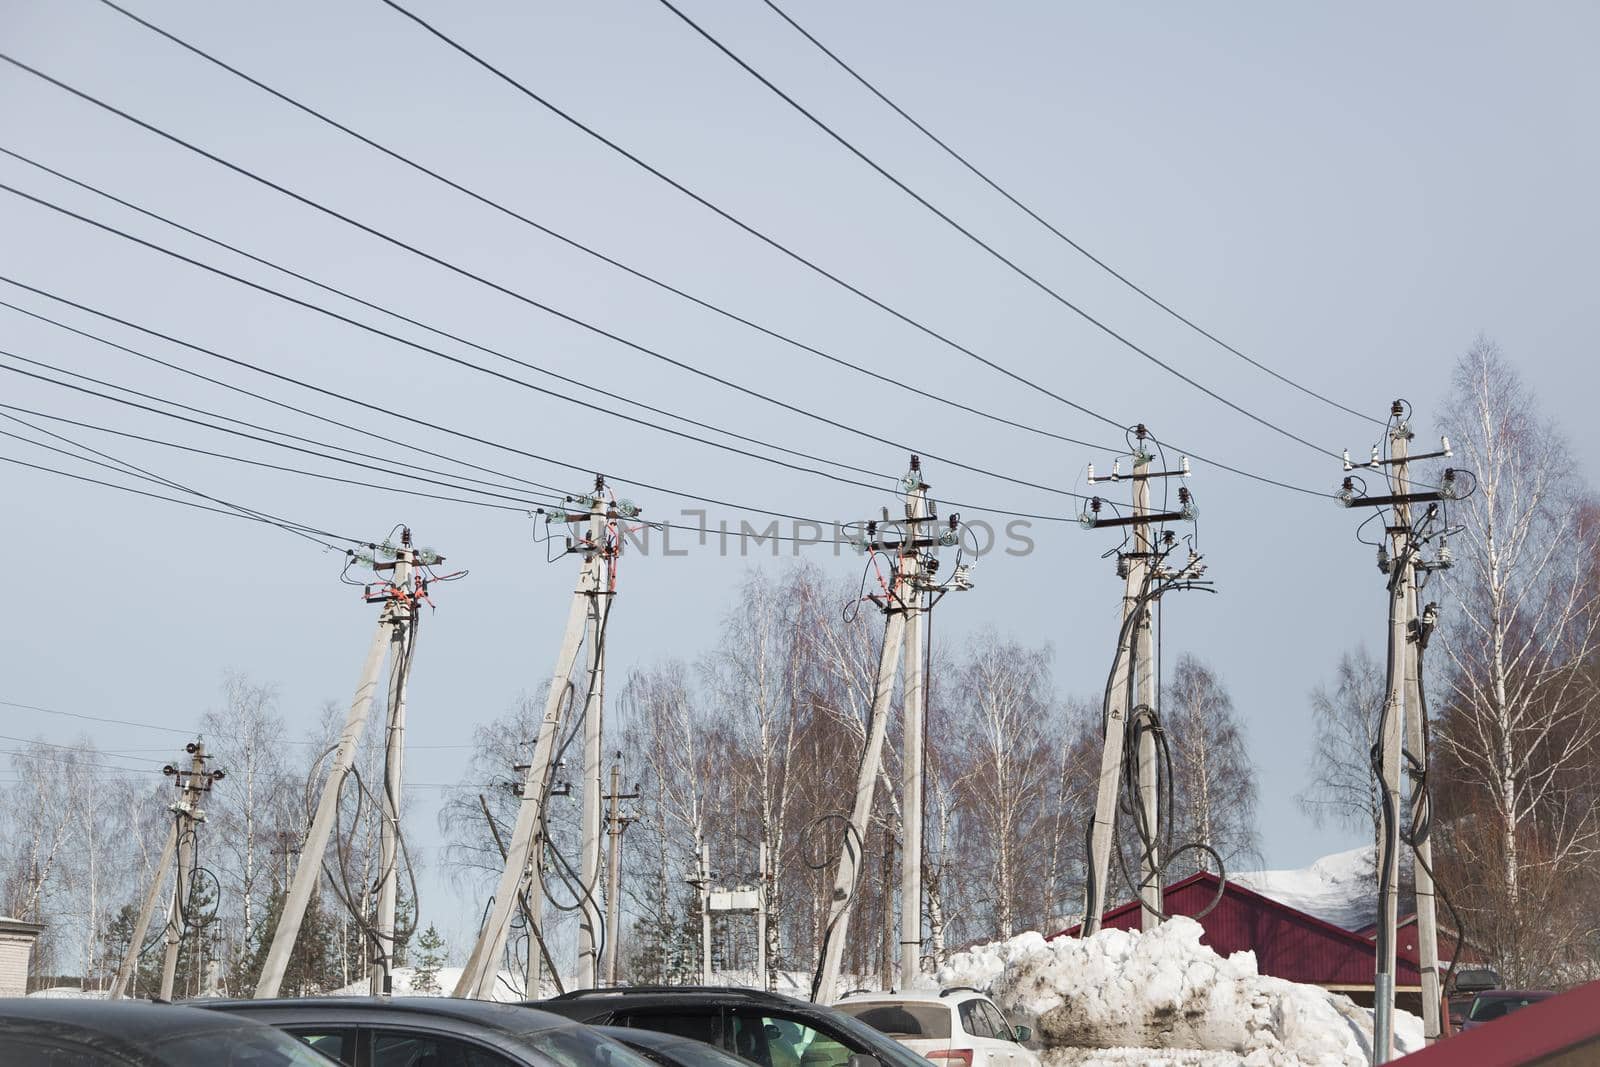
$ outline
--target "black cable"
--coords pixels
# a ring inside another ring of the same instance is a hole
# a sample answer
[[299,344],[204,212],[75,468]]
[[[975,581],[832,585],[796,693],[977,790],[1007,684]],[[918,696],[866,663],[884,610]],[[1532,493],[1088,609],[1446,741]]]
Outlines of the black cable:
[[[767,447],[787,454],[815,460],[871,476],[875,471],[802,451],[791,449],[648,404],[556,372],[422,321],[321,281],[192,228],[41,163],[0,145],[0,152],[101,197],[261,265],[372,310],[548,377],[633,406],[752,444]],[[384,333],[387,338],[409,344],[405,339]],[[431,354],[438,355],[432,349],[423,349]]]
[[[522,457],[585,473],[593,473],[589,468],[567,463],[400,412],[391,406],[368,402],[203,346],[163,333],[0,274],[1,281],[152,336],[315,393],[364,408],[391,420],[398,420]],[[653,491],[743,512],[821,525],[821,521],[810,517],[752,507],[714,498],[676,490],[626,477],[613,477],[614,481],[626,483]],[[996,512],[1024,517],[1055,518],[1007,512]],[[352,539],[354,543],[365,544],[366,539]]]
[[[767,456],[628,415],[536,385],[524,379],[486,367],[378,328],[174,251],[0,182],[0,189],[79,221],[243,285],[461,366],[538,393],[648,428],[750,458],[847,484],[877,490],[883,487]],[[737,385],[705,372],[698,372],[740,391],[765,399],[779,406],[880,441],[875,436]],[[941,459],[951,464],[1029,487],[1071,496],[1068,492],[965,465],[956,460]],[[627,346],[655,355],[659,353],[600,330]],[[690,369],[690,365],[662,356],[668,362]],[[537,370],[532,364],[505,357],[522,366]]]
[[[369,137],[269,85],[166,30],[108,0],[100,2],[195,55],[215,65],[298,110],[350,136],[390,158],[449,187],[478,202],[629,275],[790,346],[902,390],[981,417],[1051,439],[1093,448],[1098,446],[1000,416],[929,391],[835,355],[763,325],[677,287],[646,272],[622,262],[462,184]],[[0,152],[50,170],[19,154],[0,147]],[[162,220],[204,239],[223,244],[166,219]],[[131,209],[161,218],[143,209],[119,200]],[[83,184],[54,171],[49,171],[75,184]],[[239,254],[257,258],[235,248]]]
[[[700,368],[566,312],[467,269],[366,224],[221,157],[0,52],[1,59],[69,93],[294,200],[394,246],[587,331],[753,398],[856,435],[970,471],[1034,489],[1071,496],[1076,494],[968,464],[878,436],[789,403]],[[550,390],[405,338],[181,254],[8,185],[0,184],[0,189],[163,254],[270,295],[435,356],[555,398],[663,432],[770,463],[856,485],[863,483],[758,454],[639,419]],[[533,365],[502,355],[505,359],[531,369]],[[876,490],[882,486],[865,485]]]
[[[538,94],[394,0],[381,1],[457,52],[556,116],[770,247],[922,333],[1027,387],[1107,425],[1120,428],[1124,423],[1095,411],[1014,371],[937,331],[882,301],[721,208]],[[1189,448],[1186,453],[1220,469],[1282,488],[1317,496],[1330,495],[1282,482],[1221,463]]]
[[[212,507],[179,498],[166,496],[118,483],[90,477],[6,456],[0,455],[1,461],[38,471],[120,490],[137,495],[227,516],[256,522],[277,528],[309,540],[329,550],[342,551],[341,547],[319,539],[325,537],[355,545],[366,544],[365,539],[347,537],[278,518],[215,498],[157,476],[147,477],[149,481],[172,485],[180,490],[208,500],[216,500],[225,507]],[[88,460],[80,456],[71,456],[76,459],[112,469],[108,464]],[[72,454],[30,441],[29,443],[68,455]]]
[[[0,410],[19,411],[33,416],[195,454],[336,483],[526,514],[534,502],[523,500],[522,507],[444,495],[342,477],[211,450],[67,418],[13,405],[0,404]],[[84,389],[89,394],[192,424],[362,468],[387,473],[385,468],[309,450],[152,408],[119,398]],[[463,486],[411,474],[410,480],[445,486],[506,500],[518,500],[522,498]],[[45,378],[39,379],[68,388],[82,388]],[[1,365],[0,370],[29,373]],[[50,432],[30,426],[38,432]]]
[[772,0],[762,0],[765,4],[856,81],[985,184],[1101,269],[1167,314],[1220,347],[1280,381],[1339,410],[1379,425],[1383,422],[1340,403],[1273,370],[1199,325],[1130,279],[1030,208],[902,108],[797,22]]
[[[505,491],[526,492],[518,487],[416,464],[390,456],[374,454],[217,413],[78,372],[44,361],[34,359],[12,352],[0,353],[27,364],[181,410],[308,444],[378,461],[386,465],[385,470],[396,467],[457,478],[462,481]],[[548,495],[552,499],[564,499],[566,494],[552,489]],[[0,299],[0,306],[13,307]],[[449,457],[441,457],[453,462],[462,462]],[[402,447],[411,447],[402,442],[395,441]],[[349,427],[359,433],[359,428]]]
[[935,205],[862,151],[748,63],[688,16],[670,0],[657,0],[704,39],[858,159],[992,257],[1056,302],[1128,349],[1218,402],[1264,427],[1317,452],[1338,459],[1338,454],[1323,448],[1228,399],[1177,368],[1094,316],[999,250]]

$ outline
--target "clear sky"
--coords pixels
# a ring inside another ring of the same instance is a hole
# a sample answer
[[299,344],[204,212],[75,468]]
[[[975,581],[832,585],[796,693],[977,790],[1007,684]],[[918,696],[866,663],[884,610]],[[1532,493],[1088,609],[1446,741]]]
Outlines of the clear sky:
[[[1592,409],[1595,269],[1599,9],[1591,4],[973,4],[789,0],[788,11],[909,110],[1076,240],[1274,370],[1381,418],[1396,395],[1413,401],[1425,442],[1453,360],[1481,331],[1499,340],[1570,435],[1576,465],[1600,456]],[[1096,451],[1006,429],[835,368],[628,278],[392,162],[90,0],[0,0],[0,50],[371,226],[681,360],[895,442],[1037,483],[1078,490],[1086,461],[1106,470],[1121,435],[954,352],[800,268],[540,109],[376,0],[259,5],[127,0],[163,28],[536,220],[822,349],[1027,424],[1108,446]],[[629,479],[826,520],[873,516],[906,463],[904,452],[760,403],[567,324],[317,213],[11,67],[0,67],[0,144],[260,255],[549,369],[745,435],[884,473],[880,492],[753,462],[514,387],[287,305],[0,192],[0,273],[194,342],[432,421],[610,474],[658,520],[697,504],[626,484]],[[1007,271],[819,132],[654,1],[455,5],[415,0],[417,12],[667,173],[898,308],[1049,389],[1206,456],[1325,493],[1339,482],[1339,463],[1242,417],[1141,359]],[[0,464],[7,609],[0,617],[0,700],[187,727],[216,702],[224,668],[280,684],[282,712],[300,729],[325,699],[347,700],[375,614],[337,581],[339,557],[275,530]],[[1195,461],[1201,540],[1221,595],[1176,598],[1165,612],[1166,656],[1192,650],[1215,666],[1233,692],[1260,775],[1262,841],[1269,866],[1299,866],[1356,838],[1311,826],[1295,807],[1312,734],[1306,695],[1351,644],[1382,645],[1383,584],[1349,514],[1324,499],[1258,484]],[[262,471],[67,427],[79,439],[231,499],[341,533],[377,538],[399,521],[472,575],[438,591],[415,662],[409,732],[415,745],[449,745],[547,679],[573,578],[569,562],[547,565],[524,516]],[[1377,429],[1286,387],[1161,315],[966,175],[760,4],[687,0],[685,11],[912,186],[1120,332],[1229,399],[1329,450],[1366,451]],[[976,588],[940,611],[941,642],[984,624],[1052,645],[1062,693],[1094,693],[1104,682],[1120,600],[1106,533],[1040,521],[1033,555],[980,562]],[[704,649],[749,560],[707,547],[680,558],[626,558],[607,652],[611,672]],[[357,438],[219,390],[0,308],[0,348],[211,410],[361,447]],[[0,284],[0,297],[187,366],[526,479],[583,490],[588,478],[312,396]],[[3,373],[0,402],[278,462],[288,454]],[[0,181],[320,303],[336,302],[1,156]],[[936,496],[1020,511],[1075,516],[1073,500],[927,461]],[[418,748],[406,764],[415,782],[455,782],[465,751]],[[77,723],[0,706],[6,733],[70,739]],[[96,725],[103,748],[148,750],[179,735]],[[85,470],[31,446],[0,437],[0,455]],[[811,550],[829,574],[853,575],[857,559]],[[428,846],[436,790],[412,794]]]

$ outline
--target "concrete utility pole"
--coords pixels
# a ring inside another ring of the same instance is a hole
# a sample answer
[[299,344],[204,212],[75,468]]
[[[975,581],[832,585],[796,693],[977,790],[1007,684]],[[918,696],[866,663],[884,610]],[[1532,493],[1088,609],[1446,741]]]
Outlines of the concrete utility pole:
[[616,754],[611,770],[610,792],[604,798],[608,804],[607,824],[610,846],[608,861],[608,887],[606,897],[607,911],[605,949],[605,981],[608,986],[616,986],[620,939],[621,842],[623,831],[634,821],[634,817],[623,814],[619,803],[624,800],[637,799],[641,796],[637,786],[629,793],[621,792],[620,750]]
[[[934,534],[936,519],[929,504],[918,457],[912,455],[909,470],[903,481],[906,494],[904,522],[890,523],[885,509],[884,526],[899,526],[901,531],[879,530],[877,521],[867,522],[863,548],[870,553],[882,552],[892,559],[893,573],[881,592],[866,596],[886,615],[885,635],[874,685],[870,717],[856,783],[851,813],[846,824],[818,969],[814,977],[811,999],[819,1003],[833,1002],[853,900],[860,879],[864,844],[872,811],[892,695],[907,640],[909,616],[922,617],[949,588],[966,589],[972,585],[964,567],[959,567],[948,584],[935,584],[932,577],[938,565],[932,549],[958,543],[959,517],[952,516],[947,534]],[[917,765],[915,780],[907,769],[902,806],[905,831],[901,849],[916,860],[907,859],[901,890],[913,894],[901,904],[907,915],[902,927],[903,952],[912,953],[903,963],[902,973],[915,973],[921,945],[920,849],[909,844],[914,838],[920,845],[922,736],[922,655],[919,648],[915,658],[917,682],[914,703],[918,720],[915,730],[907,719],[905,743],[909,761]]]
[[190,770],[183,771],[169,764],[162,772],[175,779],[174,785],[181,790],[180,799],[169,808],[173,815],[173,822],[154,870],[151,884],[141,904],[127,950],[108,994],[109,999],[118,999],[126,995],[158,901],[168,866],[176,853],[179,860],[166,927],[161,992],[162,999],[170,1000],[175,977],[178,947],[183,933],[186,899],[192,878],[194,836],[198,823],[204,821],[204,813],[199,806],[200,797],[225,776],[223,770],[205,771],[204,745],[197,741],[185,746],[190,758]]
[[710,986],[713,981],[711,902],[711,872],[709,858],[709,844],[702,841],[700,852],[700,867],[698,881],[698,886],[700,897],[702,928],[701,940],[702,974],[702,985]]
[[[391,629],[389,657],[390,674],[382,804],[380,810],[380,845],[375,932],[368,986],[374,996],[392,992],[392,972],[395,949],[395,931],[399,876],[400,811],[404,741],[406,690],[415,650],[414,632],[418,619],[414,613],[398,619]],[[402,547],[392,564],[392,585],[401,589],[410,588],[413,566],[409,529],[402,532]]]
[[[605,624],[615,592],[615,562],[623,545],[612,524],[638,513],[633,507],[607,507],[604,480],[597,477],[593,496],[578,498],[585,510],[548,514],[548,523],[564,522],[585,531],[576,538],[568,537],[567,551],[582,556],[580,571],[522,793],[522,800],[507,848],[505,865],[487,917],[453,994],[458,997],[491,998],[513,911],[538,873],[537,858],[543,848],[547,793],[554,767],[557,745],[581,639],[589,635],[590,693],[586,705],[585,749],[585,792],[592,764],[587,759],[591,728],[598,731]],[[591,925],[586,937],[580,930],[580,971],[587,966],[590,986],[594,984],[593,926],[599,922],[592,901],[594,881],[586,881],[591,899],[580,922]],[[589,825],[585,821],[585,848],[589,848]]]
[[[924,797],[925,694],[926,668],[926,604],[930,593],[922,578],[922,559],[918,553],[901,558],[906,581],[903,703],[901,933],[899,951],[899,983],[905,988],[920,971],[922,951],[922,860]],[[918,532],[929,516],[926,484],[919,477],[907,493],[906,507],[909,532]],[[889,973],[890,961],[885,959],[885,971]]]
[[[1447,439],[1438,452],[1413,457],[1408,449],[1414,435],[1406,421],[1406,405],[1397,399],[1392,406],[1388,431],[1388,456],[1381,459],[1375,447],[1368,468],[1386,471],[1392,492],[1381,496],[1358,495],[1352,478],[1347,476],[1339,499],[1347,506],[1391,508],[1392,520],[1385,530],[1387,542],[1379,551],[1379,567],[1389,578],[1387,689],[1379,739],[1378,781],[1385,816],[1379,866],[1379,927],[1375,981],[1373,1064],[1382,1064],[1392,1058],[1400,869],[1402,777],[1412,773],[1412,813],[1420,816],[1428,800],[1422,790],[1427,768],[1427,728],[1421,694],[1420,654],[1433,627],[1434,607],[1421,619],[1417,610],[1419,585],[1429,571],[1450,566],[1449,554],[1441,548],[1431,563],[1420,556],[1443,501],[1453,492],[1456,472],[1446,469],[1440,491],[1413,492],[1409,466],[1414,461],[1451,456]],[[1419,861],[1415,869],[1420,965],[1425,1038],[1431,1043],[1441,1035],[1442,1011],[1431,843],[1414,831],[1410,842]],[[1430,504],[1421,522],[1413,521],[1412,506],[1422,503]],[[1355,469],[1346,455],[1345,471]]]
[[[580,876],[582,891],[578,923],[578,954],[576,983],[579,988],[597,988],[600,984],[600,933],[601,915],[600,884],[604,805],[601,778],[603,731],[604,637],[611,599],[598,598],[586,621],[587,673],[588,682],[583,713],[583,769],[582,774]],[[605,937],[615,932],[608,928]]]
[[[1099,931],[1106,904],[1111,852],[1115,844],[1117,797],[1121,789],[1128,733],[1137,733],[1135,792],[1139,819],[1143,825],[1138,892],[1141,905],[1141,928],[1147,930],[1158,924],[1163,912],[1162,861],[1154,846],[1160,823],[1157,754],[1154,725],[1157,683],[1150,610],[1156,596],[1155,582],[1175,578],[1197,580],[1203,571],[1194,555],[1182,573],[1173,574],[1160,566],[1168,551],[1159,546],[1151,528],[1164,523],[1193,518],[1187,488],[1179,488],[1180,511],[1151,513],[1149,492],[1150,480],[1189,475],[1187,458],[1173,471],[1151,471],[1152,455],[1144,450],[1148,432],[1142,423],[1135,428],[1132,512],[1126,517],[1100,518],[1101,499],[1093,498],[1085,523],[1092,528],[1119,526],[1132,528],[1132,550],[1118,553],[1118,572],[1125,580],[1121,628],[1105,707],[1104,742],[1096,792],[1096,805],[1091,830],[1089,896],[1083,934],[1089,936]],[[1118,462],[1109,478],[1096,478],[1090,466],[1088,483],[1124,480]]]
[[[364,601],[383,605],[374,635],[364,660],[358,684],[326,778],[312,823],[301,849],[303,859],[295,869],[254,996],[261,1000],[277,996],[309,904],[322,874],[323,859],[337,818],[342,787],[350,772],[378,684],[379,675],[386,650],[401,656],[399,693],[402,697],[415,642],[418,606],[426,585],[416,579],[414,568],[419,556],[410,546],[410,530],[403,531],[402,546],[392,549],[393,561],[371,559],[374,570],[394,569],[398,580],[403,562],[408,585],[396,580],[363,589]],[[441,563],[443,557],[431,556],[425,563]],[[395,765],[395,792],[398,797],[398,769]],[[387,955],[382,965],[387,972]]]

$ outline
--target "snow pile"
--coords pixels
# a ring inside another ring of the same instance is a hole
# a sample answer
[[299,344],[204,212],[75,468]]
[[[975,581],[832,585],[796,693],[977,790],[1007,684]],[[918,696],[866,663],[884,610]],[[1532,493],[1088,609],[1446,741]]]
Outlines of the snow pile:
[[[1013,1021],[1030,1022],[1044,1047],[1046,1067],[1081,1065],[1167,1064],[1176,1067],[1360,1067],[1370,1061],[1371,1015],[1345,997],[1258,973],[1253,952],[1241,952],[1225,958],[1200,943],[1203,928],[1191,918],[1175,917],[1149,932],[1106,930],[1087,940],[1060,938],[1048,942],[1035,932],[956,954],[938,976],[942,986],[968,985],[987,990]],[[1397,1021],[1399,1052],[1422,1047],[1420,1019],[1401,1013]]]
[[1263,895],[1347,930],[1359,930],[1374,921],[1374,847],[1366,845],[1323,857],[1304,869],[1230,873],[1230,880]]

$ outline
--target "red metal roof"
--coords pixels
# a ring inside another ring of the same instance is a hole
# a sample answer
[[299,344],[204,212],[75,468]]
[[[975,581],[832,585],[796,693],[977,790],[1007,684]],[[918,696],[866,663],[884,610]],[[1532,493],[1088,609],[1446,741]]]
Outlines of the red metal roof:
[[[1219,904],[1199,921],[1204,931],[1202,941],[1223,956],[1243,950],[1254,951],[1260,973],[1299,982],[1331,986],[1371,987],[1375,964],[1375,947],[1373,941],[1229,881]],[[1210,872],[1202,871],[1171,885],[1165,890],[1164,907],[1169,914],[1194,916],[1206,907],[1216,895],[1218,878]],[[1420,984],[1416,953],[1402,940],[1398,953],[1396,986],[1413,988]],[[1105,912],[1102,925],[1106,928],[1137,929],[1140,922],[1138,902],[1130,902]],[[1052,936],[1077,936],[1076,926]]]
[[1600,1062],[1600,982],[1594,982],[1540,1002],[1394,1061],[1407,1067],[1521,1067],[1538,1063],[1560,1064],[1569,1067]]

